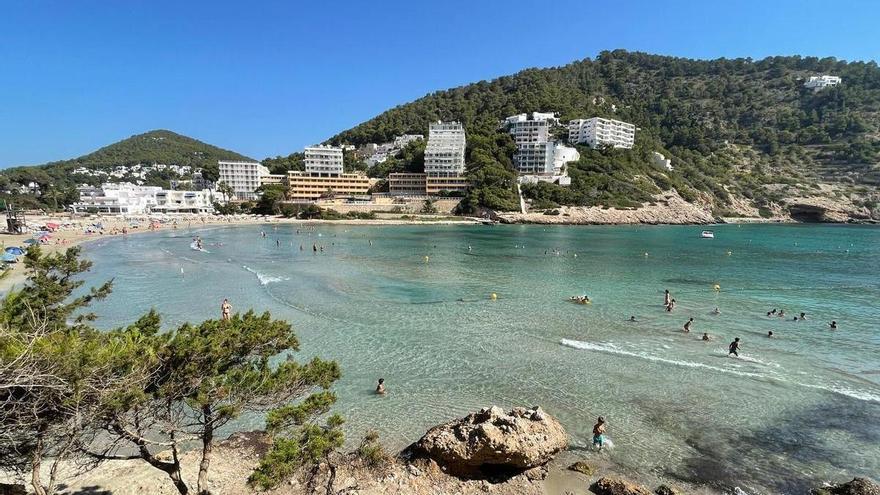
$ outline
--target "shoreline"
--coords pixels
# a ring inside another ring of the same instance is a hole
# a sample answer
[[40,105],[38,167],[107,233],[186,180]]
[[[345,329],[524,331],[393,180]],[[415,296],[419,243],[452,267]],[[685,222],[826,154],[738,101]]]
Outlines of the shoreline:
[[[301,219],[270,216],[232,215],[196,215],[162,218],[167,222],[154,230],[149,230],[149,216],[128,216],[65,217],[49,216],[30,217],[30,224],[60,223],[72,223],[73,227],[64,228],[52,233],[52,241],[41,246],[45,253],[56,253],[97,240],[128,235],[146,234],[182,228],[209,227],[217,228],[247,225],[269,225],[274,224],[305,225],[390,226],[394,225],[421,226],[448,225],[484,225],[484,220],[476,217],[455,217],[443,216],[440,220],[430,215],[421,215],[416,219],[387,218],[326,220],[322,219]],[[511,214],[503,214],[495,225],[595,226],[690,226],[699,227],[729,225],[813,225],[813,223],[801,222],[791,219],[774,219],[739,217],[724,217],[719,221],[703,222],[605,221],[579,221],[565,217],[541,215],[540,222],[533,218],[511,218]],[[4,295],[25,280],[23,262],[11,264],[7,275],[0,279],[0,295]],[[25,240],[33,238],[33,233],[21,234],[1,233],[0,238],[0,248],[22,245]],[[820,222],[815,225],[878,225],[880,222],[869,220],[853,220],[844,222]],[[108,232],[87,235],[82,229],[94,223],[102,223]],[[140,226],[125,233],[121,231],[123,227],[130,228],[133,221]]]

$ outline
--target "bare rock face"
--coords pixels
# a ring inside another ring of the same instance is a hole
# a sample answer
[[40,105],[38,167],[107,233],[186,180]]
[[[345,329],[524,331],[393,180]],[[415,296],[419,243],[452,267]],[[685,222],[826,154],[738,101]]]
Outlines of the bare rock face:
[[445,468],[450,474],[466,476],[496,473],[516,473],[543,465],[552,459],[555,454],[567,447],[567,434],[559,422],[539,408],[515,408],[506,413],[501,408],[493,406],[459,419],[432,428],[417,442],[407,449],[410,453],[429,457]]
[[880,495],[880,485],[867,478],[854,478],[852,481],[833,486],[820,488],[812,491],[813,495]]
[[598,495],[653,495],[651,491],[644,487],[618,478],[604,477],[598,480],[590,489]]

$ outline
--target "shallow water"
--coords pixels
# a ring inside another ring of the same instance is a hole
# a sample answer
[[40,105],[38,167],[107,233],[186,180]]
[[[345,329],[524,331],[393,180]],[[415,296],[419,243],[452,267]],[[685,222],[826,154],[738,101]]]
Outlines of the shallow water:
[[[162,232],[93,242],[84,251],[96,263],[87,278],[92,285],[115,276],[114,295],[94,307],[104,328],[123,325],[154,306],[163,314],[166,326],[218,316],[221,299],[228,297],[236,311],[253,308],[291,321],[302,339],[301,359],[314,354],[339,360],[345,375],[335,388],[351,441],[372,427],[396,448],[416,440],[428,427],[486,405],[540,405],[563,421],[576,449],[588,446],[595,417],[605,415],[616,449],[605,454],[626,471],[704,481],[721,487],[739,486],[753,492],[798,493],[819,482],[880,473],[880,310],[880,228],[863,226],[718,226],[715,240],[699,239],[700,227],[387,226],[365,227],[321,225],[297,234],[295,225]],[[742,338],[741,359],[728,358],[725,349],[734,336]],[[671,314],[662,309],[663,289],[669,288],[679,304]],[[387,379],[389,395],[379,398],[370,392],[379,376]],[[580,306],[565,300],[572,294],[588,293],[594,303]],[[203,237],[208,253],[191,250],[189,243],[196,232]],[[765,317],[772,307],[786,310],[787,318]],[[689,316],[696,319],[690,335],[680,331]],[[260,426],[260,418],[248,418],[241,427]],[[324,253],[312,253],[311,244],[324,245]],[[836,332],[827,328],[833,318],[841,325]],[[803,310],[807,321],[789,320]],[[702,332],[708,332],[714,340],[701,342]]]

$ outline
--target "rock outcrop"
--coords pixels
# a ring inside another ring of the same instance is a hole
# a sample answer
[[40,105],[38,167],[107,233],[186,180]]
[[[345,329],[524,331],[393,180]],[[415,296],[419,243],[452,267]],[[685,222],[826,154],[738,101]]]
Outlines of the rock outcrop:
[[589,488],[597,495],[653,495],[650,490],[642,486],[618,478],[608,477],[602,477]]
[[513,474],[544,465],[553,458],[555,454],[567,447],[568,441],[566,432],[559,422],[539,408],[515,408],[506,413],[501,408],[493,406],[459,419],[432,428],[417,442],[409,447],[406,452],[410,455],[427,457],[435,461],[451,474],[469,477],[502,474]]
[[815,495],[880,495],[880,485],[870,479],[858,477],[849,482],[813,490],[812,493]]

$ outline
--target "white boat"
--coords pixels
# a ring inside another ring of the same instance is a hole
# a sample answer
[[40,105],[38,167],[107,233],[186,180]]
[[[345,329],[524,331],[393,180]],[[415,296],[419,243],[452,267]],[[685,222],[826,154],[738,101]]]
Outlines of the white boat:
[[701,237],[704,238],[714,238],[714,232],[709,230],[704,230],[703,232],[702,230]]

